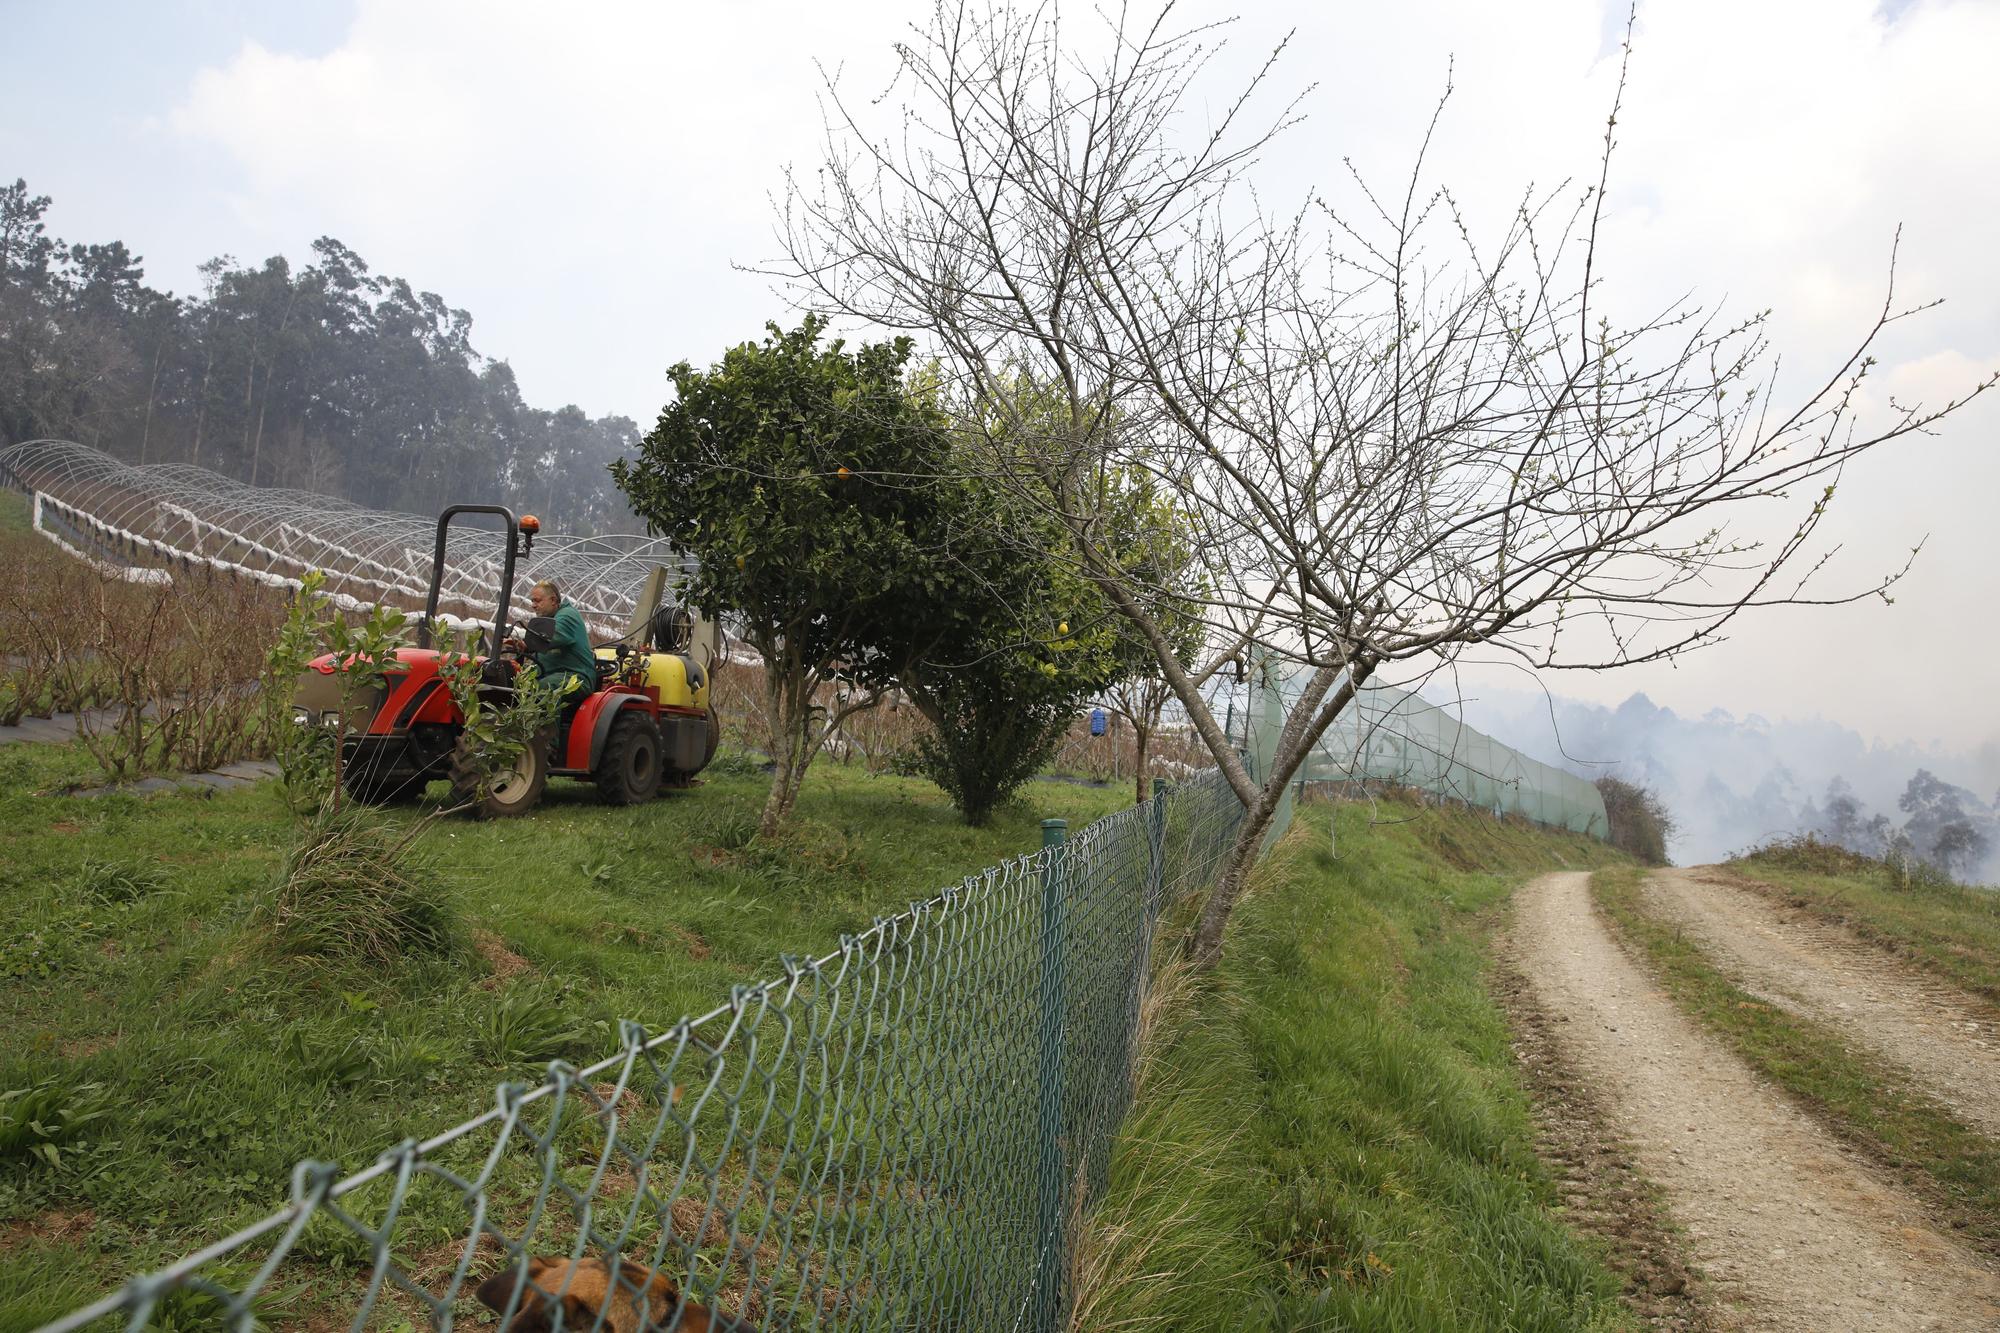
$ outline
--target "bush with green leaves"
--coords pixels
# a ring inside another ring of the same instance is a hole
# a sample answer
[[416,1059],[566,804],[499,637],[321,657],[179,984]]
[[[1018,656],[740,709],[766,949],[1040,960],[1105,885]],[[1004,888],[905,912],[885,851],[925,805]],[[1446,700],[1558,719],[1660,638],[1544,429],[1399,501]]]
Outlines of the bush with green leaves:
[[[1153,650],[1114,609],[1097,580],[1062,553],[1069,541],[1037,506],[978,483],[968,483],[960,501],[963,530],[980,536],[960,542],[957,560],[964,583],[981,591],[898,676],[911,700],[932,726],[913,748],[914,768],[943,788],[969,824],[983,825],[997,806],[1043,767],[1080,711],[1124,682],[1159,674]],[[1187,536],[1173,503],[1144,475],[1099,471],[1094,477],[1071,480],[1104,491],[1100,506],[1124,537],[1116,546],[1125,565],[1146,571],[1144,587],[1184,666],[1203,637],[1193,598],[1193,565]]]
[[[849,349],[838,339],[823,342],[824,321],[810,316],[789,333],[772,324],[767,339],[733,347],[706,372],[682,362],[668,371],[676,391],[633,463],[615,462],[612,473],[637,513],[689,555],[694,565],[678,594],[685,604],[729,610],[765,664],[766,711],[776,766],[760,827],[774,833],[790,814],[808,765],[847,715],[872,705],[900,667],[948,627],[979,591],[967,585],[954,559],[959,484],[947,476],[945,419],[925,397],[909,391],[903,375],[913,344],[906,338]],[[831,709],[819,703],[828,686],[850,687]]]
[[[344,740],[358,720],[358,703],[371,692],[382,689],[404,643],[407,614],[396,607],[377,605],[354,623],[335,609],[324,589],[325,576],[316,570],[307,574],[286,608],[286,615],[265,654],[258,719],[271,735],[271,747],[278,760],[282,790],[295,810],[306,811],[327,803],[337,807],[345,801]],[[334,726],[292,722],[294,693],[299,679],[317,658],[331,655],[341,696]]]
[[[476,775],[476,799],[483,799],[496,780],[514,769],[521,755],[530,745],[545,744],[562,711],[562,694],[542,684],[534,662],[524,662],[510,687],[502,691],[482,685],[482,661],[461,650],[443,652],[438,663],[439,673],[463,717],[467,744],[461,747],[460,772],[468,769]],[[447,629],[441,625],[434,627],[435,642],[452,642]]]

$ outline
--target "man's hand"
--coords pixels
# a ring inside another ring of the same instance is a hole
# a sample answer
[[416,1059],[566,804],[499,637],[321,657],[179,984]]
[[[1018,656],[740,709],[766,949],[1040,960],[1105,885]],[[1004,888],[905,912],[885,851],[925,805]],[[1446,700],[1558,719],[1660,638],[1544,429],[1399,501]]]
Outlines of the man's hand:
[[503,651],[509,651],[517,653],[525,653],[525,643],[520,637],[510,637],[503,641]]

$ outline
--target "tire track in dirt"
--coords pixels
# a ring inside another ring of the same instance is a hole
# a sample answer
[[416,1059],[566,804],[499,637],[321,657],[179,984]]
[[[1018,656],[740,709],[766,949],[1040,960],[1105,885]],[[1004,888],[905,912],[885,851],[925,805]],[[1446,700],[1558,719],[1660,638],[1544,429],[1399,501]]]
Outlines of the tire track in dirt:
[[2000,1027],[1991,1008],[1834,926],[1804,916],[1740,886],[1714,867],[1658,870],[1647,877],[1643,894],[1651,911],[1681,926],[1722,971],[1761,999],[1826,1026],[1908,1073],[1917,1087],[1979,1131],[2000,1138]]
[[1968,1249],[1929,1224],[1922,1205],[1853,1156],[1810,1118],[1758,1079],[1731,1053],[1697,1029],[1622,951],[1592,908],[1586,873],[1545,875],[1520,891],[1508,948],[1513,963],[1552,1018],[1566,1057],[1590,1083],[1618,1135],[1630,1143],[1642,1173],[1658,1185],[1672,1218],[1685,1230],[1691,1256],[1707,1273],[1723,1327],[1787,1330],[1898,1329],[2000,1329],[2000,1280]]

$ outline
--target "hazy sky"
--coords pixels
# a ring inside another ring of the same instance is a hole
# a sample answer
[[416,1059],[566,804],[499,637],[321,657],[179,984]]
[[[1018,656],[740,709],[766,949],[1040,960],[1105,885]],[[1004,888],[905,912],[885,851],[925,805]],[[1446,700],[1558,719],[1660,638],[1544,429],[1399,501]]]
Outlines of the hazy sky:
[[[70,241],[122,240],[143,256],[151,283],[186,293],[209,256],[308,258],[313,238],[334,235],[373,264],[472,312],[477,349],[511,363],[530,402],[653,419],[674,360],[704,362],[788,312],[764,281],[731,268],[772,256],[770,197],[785,165],[818,161],[818,60],[864,101],[888,86],[892,44],[925,9],[917,3],[665,5],[390,1],[284,6],[205,0],[86,4],[0,0],[10,54],[0,173],[55,197],[51,229]],[[1880,393],[1934,399],[2000,368],[2000,3],[1678,0],[1642,5],[1603,247],[1613,295],[1636,303],[1690,293],[1744,314],[1768,306],[1785,366],[1778,396],[1831,373],[1882,303],[1892,236],[1903,225],[1899,295],[1948,303],[1899,330],[1881,349]],[[1680,711],[1829,717],[1869,735],[1970,748],[2000,736],[2000,521],[2000,400],[1976,404],[1941,433],[1851,467],[1827,529],[1845,548],[1832,568],[1866,579],[1928,534],[1929,546],[1892,606],[1776,611],[1742,624],[1730,642],[1669,668],[1550,678],[1555,691],[1611,703],[1638,688]],[[1214,90],[1295,28],[1273,86],[1305,88],[1307,121],[1267,156],[1263,188],[1283,199],[1338,182],[1345,157],[1381,180],[1405,170],[1454,59],[1456,89],[1432,155],[1433,172],[1499,223],[1522,184],[1592,176],[1615,73],[1623,5],[1470,1],[1421,5],[1244,4]],[[1226,6],[1190,4],[1187,19],[1226,15]]]

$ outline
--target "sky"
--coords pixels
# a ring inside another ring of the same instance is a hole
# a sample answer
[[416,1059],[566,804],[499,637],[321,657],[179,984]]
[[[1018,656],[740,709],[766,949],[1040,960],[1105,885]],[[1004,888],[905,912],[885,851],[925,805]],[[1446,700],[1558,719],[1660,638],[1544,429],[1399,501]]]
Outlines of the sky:
[[[196,290],[196,265],[216,255],[304,259],[322,234],[473,314],[475,347],[512,365],[529,402],[653,420],[674,361],[706,362],[792,312],[754,265],[774,258],[773,203],[788,165],[809,171],[821,158],[823,76],[866,104],[891,86],[894,42],[928,11],[921,3],[667,5],[380,0],[276,6],[237,0],[0,1],[11,51],[9,112],[0,119],[0,176],[54,197],[50,229],[69,241],[124,240],[159,288]],[[1781,399],[1834,371],[1881,307],[1899,225],[1899,301],[1945,305],[1898,326],[1879,351],[1876,398],[1947,398],[2000,367],[2000,78],[2000,1],[1678,0],[1640,5],[1602,244],[1609,293],[1635,306],[1683,296],[1743,314],[1769,308]],[[1830,719],[1873,739],[1966,749],[2000,740],[2000,561],[1994,509],[2000,486],[2000,393],[1925,438],[1867,456],[1848,469],[1828,523],[1835,579],[1864,584],[1926,545],[1894,604],[1768,611],[1676,666],[1545,677],[1554,692],[1606,704],[1638,691],[1680,712]],[[1427,169],[1497,226],[1524,185],[1593,177],[1618,69],[1626,8],[1578,0],[1519,5],[1459,0],[1420,5],[1246,3],[1211,76],[1213,106],[1288,33],[1270,88],[1303,95],[1304,121],[1264,154],[1257,181],[1271,199],[1338,191],[1347,160],[1376,182],[1405,174],[1449,74],[1452,90]],[[1183,4],[1189,22],[1229,15],[1219,4]]]

